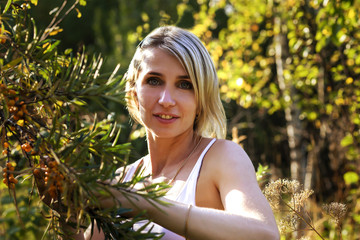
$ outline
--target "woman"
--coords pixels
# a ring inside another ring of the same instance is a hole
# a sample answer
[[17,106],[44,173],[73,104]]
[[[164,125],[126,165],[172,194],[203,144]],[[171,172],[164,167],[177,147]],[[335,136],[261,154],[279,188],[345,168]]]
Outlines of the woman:
[[[279,239],[278,231],[271,208],[259,189],[252,163],[242,148],[235,143],[223,139],[226,133],[225,114],[219,97],[217,76],[214,65],[206,49],[195,35],[185,30],[171,26],[158,28],[148,35],[139,45],[125,77],[127,84],[127,103],[131,116],[145,127],[149,154],[129,166],[124,181],[131,180],[136,169],[142,167],[144,176],[150,174],[152,182],[167,182],[172,186],[163,200],[172,204],[165,206],[155,206],[140,198],[135,203],[140,210],[146,210],[149,217],[155,223],[153,231],[166,233],[163,238],[173,240],[182,239]],[[112,193],[120,199],[124,207],[135,207],[119,193]],[[96,232],[92,239],[103,239],[102,232]],[[102,204],[105,208],[114,202],[104,200]],[[90,239],[89,230],[84,235],[85,239]]]

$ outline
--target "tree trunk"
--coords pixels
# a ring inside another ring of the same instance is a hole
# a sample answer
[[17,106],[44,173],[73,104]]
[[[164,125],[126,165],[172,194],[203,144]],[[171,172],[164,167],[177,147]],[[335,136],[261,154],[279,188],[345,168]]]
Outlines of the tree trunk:
[[291,178],[299,181],[300,183],[304,183],[304,175],[303,170],[305,166],[304,156],[303,152],[301,148],[301,132],[302,128],[301,123],[299,117],[300,112],[291,96],[295,96],[295,91],[294,87],[290,82],[285,79],[283,74],[284,68],[284,63],[283,59],[286,59],[286,56],[284,56],[283,49],[286,49],[286,45],[285,37],[281,31],[281,17],[275,17],[275,28],[279,32],[274,36],[275,46],[275,57],[277,76],[278,83],[282,94],[282,98],[285,104],[284,111],[285,112],[286,128],[290,152],[290,162]]

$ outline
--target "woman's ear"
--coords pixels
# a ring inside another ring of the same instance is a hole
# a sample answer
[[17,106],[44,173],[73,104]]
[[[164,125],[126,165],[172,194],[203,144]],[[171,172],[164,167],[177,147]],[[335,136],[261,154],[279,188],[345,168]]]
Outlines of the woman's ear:
[[138,110],[139,108],[139,104],[137,94],[136,85],[132,91],[132,95],[131,93],[132,97],[132,98]]

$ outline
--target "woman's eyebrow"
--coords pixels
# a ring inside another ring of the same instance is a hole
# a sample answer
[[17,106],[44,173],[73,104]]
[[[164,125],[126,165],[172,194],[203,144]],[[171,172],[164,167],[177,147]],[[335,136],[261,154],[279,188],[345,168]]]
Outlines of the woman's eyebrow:
[[[150,71],[152,72],[148,72],[147,75],[149,75],[162,76],[164,75],[158,72]],[[191,78],[187,75],[181,75],[176,78],[180,79],[184,79],[187,80]]]
[[163,76],[162,74],[158,72],[155,72],[151,71],[153,72],[149,72],[146,74],[150,75]]
[[177,78],[179,79],[183,79],[188,80],[191,78],[187,75],[182,75]]

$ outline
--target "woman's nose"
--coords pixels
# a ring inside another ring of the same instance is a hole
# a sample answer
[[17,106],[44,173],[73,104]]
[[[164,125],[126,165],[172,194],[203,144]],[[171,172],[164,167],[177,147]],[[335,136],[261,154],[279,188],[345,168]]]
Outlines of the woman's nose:
[[175,101],[173,95],[169,89],[164,89],[161,93],[160,97],[158,102],[160,102],[158,103],[164,107],[170,107],[175,105]]

